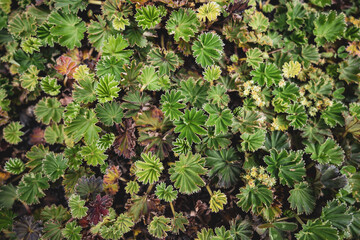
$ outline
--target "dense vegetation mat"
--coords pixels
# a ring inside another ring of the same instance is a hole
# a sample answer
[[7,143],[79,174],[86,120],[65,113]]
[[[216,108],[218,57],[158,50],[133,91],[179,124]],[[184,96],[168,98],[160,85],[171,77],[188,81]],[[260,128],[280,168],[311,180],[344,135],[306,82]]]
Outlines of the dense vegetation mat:
[[170,239],[231,240],[264,239],[335,240],[360,238],[360,103],[359,99],[360,61],[360,0],[254,0],[182,1],[160,0],[155,1],[139,0],[0,0],[0,239],[72,239]]

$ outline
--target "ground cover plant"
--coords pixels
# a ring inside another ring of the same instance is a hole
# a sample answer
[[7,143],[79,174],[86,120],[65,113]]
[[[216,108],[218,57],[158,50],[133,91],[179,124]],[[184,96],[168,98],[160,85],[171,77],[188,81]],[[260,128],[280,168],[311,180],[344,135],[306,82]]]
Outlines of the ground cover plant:
[[202,240],[261,239],[335,240],[360,238],[360,103],[359,99],[360,61],[360,0],[338,0],[198,1],[144,0],[0,0],[0,239],[197,239]]

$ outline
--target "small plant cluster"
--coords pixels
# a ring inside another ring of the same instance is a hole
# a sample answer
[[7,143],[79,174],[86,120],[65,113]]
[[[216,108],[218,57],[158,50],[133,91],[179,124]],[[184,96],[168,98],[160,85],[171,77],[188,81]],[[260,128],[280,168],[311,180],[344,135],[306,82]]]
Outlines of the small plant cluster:
[[360,18],[360,0],[218,0],[214,1],[128,0],[0,0],[0,239],[76,239],[167,239],[234,240],[261,239],[336,240],[360,238]]

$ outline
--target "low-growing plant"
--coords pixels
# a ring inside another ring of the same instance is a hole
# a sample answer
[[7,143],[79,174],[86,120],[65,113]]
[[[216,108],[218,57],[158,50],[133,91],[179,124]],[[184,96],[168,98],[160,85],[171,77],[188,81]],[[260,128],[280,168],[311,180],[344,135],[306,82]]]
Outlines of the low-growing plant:
[[329,240],[360,239],[360,11],[360,0],[218,0],[214,1],[80,0],[0,0],[0,239],[78,240],[83,239],[170,239],[233,240],[267,239]]

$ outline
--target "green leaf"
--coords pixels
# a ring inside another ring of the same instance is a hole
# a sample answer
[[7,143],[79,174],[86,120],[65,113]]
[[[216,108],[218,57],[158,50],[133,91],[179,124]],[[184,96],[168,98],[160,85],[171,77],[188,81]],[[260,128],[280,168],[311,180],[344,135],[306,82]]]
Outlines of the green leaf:
[[17,175],[21,173],[25,170],[25,166],[23,162],[20,159],[16,158],[11,158],[5,163],[4,170],[12,174]]
[[16,214],[11,210],[3,209],[5,210],[0,210],[0,230],[4,230],[8,229],[13,225],[13,221],[16,216]]
[[44,230],[43,238],[45,239],[58,240],[62,240],[62,227],[61,223],[60,223],[56,221],[52,221],[52,220],[44,223],[44,227],[43,232]]
[[298,214],[302,214],[304,213],[308,215],[308,214],[312,213],[315,207],[316,202],[315,195],[314,195],[312,190],[306,182],[300,182],[302,183],[295,184],[294,189],[290,190],[290,195],[288,199],[291,208],[294,209],[296,208]]
[[207,170],[204,167],[204,162],[200,155],[198,154],[193,155],[191,152],[185,155],[181,153],[179,160],[174,163],[169,170],[170,178],[173,183],[174,181],[174,186],[179,189],[180,192],[186,194],[191,194],[200,190],[200,187],[205,186],[205,183],[200,176],[201,175],[206,174]]
[[281,73],[281,71],[277,68],[275,64],[271,63],[261,63],[259,67],[256,69],[251,71],[249,75],[253,76],[252,80],[256,82],[260,85],[262,86],[265,84],[269,87],[274,84],[278,84],[282,78]]
[[83,80],[78,81],[76,85],[75,83],[74,86],[73,96],[76,101],[82,103],[87,103],[95,101],[97,99],[96,94],[96,90],[98,82],[95,82],[92,78],[88,77]]
[[180,213],[175,213],[174,218],[172,220],[172,232],[176,234],[179,234],[180,230],[183,232],[186,232],[185,224],[186,225],[190,224],[186,216],[185,215],[184,217],[182,212]]
[[121,67],[125,64],[124,63],[123,59],[118,59],[114,56],[110,56],[112,57],[102,57],[98,62],[96,66],[97,74],[98,77],[103,77],[107,75],[112,75],[117,79],[121,79],[121,75],[124,73],[124,69]]
[[246,53],[246,61],[251,67],[255,69],[259,67],[262,62],[263,64],[263,58],[262,56],[264,55],[260,49],[258,48],[250,48]]
[[200,240],[211,240],[213,238],[214,234],[213,229],[209,228],[211,229],[202,228],[200,232],[197,232],[197,239]]
[[342,115],[343,112],[347,110],[347,109],[342,103],[338,102],[332,104],[332,106],[328,106],[321,114],[321,118],[324,120],[327,125],[331,127],[335,127],[338,123],[341,126],[345,125],[344,124],[344,119]]
[[127,182],[125,189],[125,192],[131,195],[137,194],[140,188],[139,183],[138,185],[137,181],[131,181]]
[[179,42],[181,37],[185,42],[189,42],[191,37],[194,37],[196,33],[197,33],[200,26],[200,23],[195,13],[192,9],[185,8],[181,8],[177,11],[172,11],[172,12],[169,19],[166,24],[166,29],[168,30],[168,34],[170,35],[174,35],[174,39]]
[[57,83],[57,79],[53,78],[49,77],[51,76],[47,76],[43,78],[42,79],[40,83],[41,89],[46,93],[52,96],[55,96],[59,94],[60,92],[61,86]]
[[274,149],[280,151],[284,149],[289,149],[290,146],[288,136],[284,133],[280,131],[273,131],[269,133],[267,133],[265,143],[264,145],[267,150]]
[[296,129],[299,129],[303,127],[306,124],[307,120],[307,116],[304,105],[298,104],[294,104],[290,106],[289,107],[286,112],[290,114],[285,118],[289,121],[290,121],[290,126],[293,126],[295,130]]
[[265,32],[267,29],[269,25],[269,21],[267,17],[266,18],[262,12],[260,12],[256,11],[254,15],[251,17],[251,21],[249,22],[249,26],[253,28],[255,30],[259,32]]
[[147,227],[149,232],[154,237],[163,239],[167,237],[167,233],[166,232],[171,230],[171,226],[170,225],[171,219],[163,216],[158,217],[156,216],[155,215],[153,219]]
[[230,109],[222,109],[220,108],[216,105],[207,104],[203,107],[205,111],[209,113],[209,117],[205,124],[208,126],[215,126],[215,135],[217,135],[221,133],[227,133],[228,131],[228,127],[231,126],[232,122],[233,114],[232,114]]
[[65,172],[66,168],[67,170],[68,164],[67,166],[68,159],[64,158],[62,154],[55,154],[51,152],[51,153],[46,156],[43,162],[43,171],[46,176],[53,182],[60,178]]
[[235,151],[233,148],[225,149],[218,151],[210,150],[206,151],[206,166],[211,168],[208,174],[210,178],[216,177],[218,180],[217,185],[221,188],[228,188],[236,184],[239,180],[241,170],[239,161]]
[[129,46],[128,42],[124,39],[122,35],[118,34],[118,35],[109,37],[103,42],[102,51],[102,56],[107,57],[115,56],[117,59],[121,59],[124,62],[128,62],[133,52],[132,50],[123,50]]
[[125,214],[120,214],[117,218],[115,222],[115,224],[118,228],[122,235],[130,231],[132,226],[134,226],[134,223],[130,217]]
[[249,133],[245,133],[241,134],[241,139],[243,140],[241,144],[243,152],[244,151],[249,151],[253,152],[260,148],[262,146],[263,146],[265,139],[265,135],[266,131],[261,129],[256,129],[254,133],[250,134]]
[[233,239],[229,230],[225,230],[227,229],[223,226],[215,228],[215,233],[217,235],[211,238],[213,240],[231,240]]
[[273,177],[280,179],[280,183],[283,185],[287,185],[291,188],[295,182],[299,182],[303,181],[303,177],[307,174],[304,166],[304,162],[302,159],[302,152],[290,152],[290,153],[285,150],[279,152],[275,150],[270,150],[270,156],[265,156],[264,161],[268,165],[267,170],[271,175]]
[[21,122],[10,122],[3,130],[3,136],[6,141],[11,144],[17,144],[22,141],[20,137],[24,134],[20,129],[24,127],[19,123]]
[[61,144],[63,143],[65,139],[64,136],[64,125],[62,124],[53,124],[49,126],[48,126],[45,131],[45,135],[44,136],[47,143],[52,144],[58,143]]
[[70,13],[77,14],[79,10],[80,11],[84,11],[86,8],[88,4],[88,1],[84,0],[57,0],[55,3],[55,8],[59,9],[60,8],[66,13]]
[[123,116],[123,110],[120,104],[117,102],[111,101],[113,102],[107,102],[103,104],[97,104],[95,111],[97,116],[102,123],[107,126],[111,126],[115,123],[121,123]]
[[259,214],[259,212],[262,208],[270,206],[273,200],[273,195],[271,190],[269,190],[267,186],[263,185],[259,185],[252,187],[248,185],[245,186],[247,187],[240,188],[240,193],[235,196],[240,200],[237,203],[238,206],[241,207],[243,211],[247,212],[251,209],[252,213]]
[[185,104],[181,103],[182,99],[183,101],[183,96],[182,96],[180,91],[178,91],[172,90],[171,92],[167,92],[161,96],[161,100],[160,101],[161,105],[161,109],[165,116],[169,117],[170,120],[177,120],[182,114],[182,113],[179,109],[185,108]]
[[95,125],[98,121],[93,111],[81,108],[78,116],[65,127],[65,132],[67,136],[71,136],[76,144],[79,141],[84,137],[85,143],[90,144],[96,142],[99,137],[98,133],[102,130],[102,129]]
[[49,16],[48,21],[50,24],[55,25],[51,29],[51,34],[59,37],[59,44],[73,50],[74,47],[81,47],[81,41],[84,37],[84,33],[86,30],[85,22],[81,21],[82,20],[75,15],[69,14],[54,11],[53,10]]
[[249,221],[248,220],[234,219],[230,224],[230,230],[232,237],[233,235],[234,240],[251,240],[252,238],[253,230],[252,232],[252,227]]
[[217,20],[217,18],[221,13],[221,9],[220,5],[216,2],[209,2],[205,4],[204,4],[196,10],[198,11],[197,16],[201,21],[205,23],[206,22],[206,18],[209,22],[213,22]]
[[319,46],[323,45],[327,42],[333,42],[338,39],[340,39],[345,31],[346,27],[345,18],[345,14],[341,12],[338,16],[336,12],[336,11],[333,10],[327,13],[322,13],[320,12],[314,22],[315,27],[313,31],[314,35],[316,36],[315,41]]
[[228,204],[227,203],[227,199],[226,195],[219,190],[218,191],[214,191],[211,196],[209,204],[210,206],[211,211],[216,213],[217,212],[224,209],[224,205]]
[[167,202],[172,202],[175,200],[176,200],[178,192],[175,190],[174,190],[172,185],[166,186],[167,185],[163,182],[161,183],[160,183],[156,186],[156,190],[155,193],[157,197],[161,200],[163,200]]
[[80,219],[87,215],[88,208],[86,207],[85,206],[86,201],[85,200],[81,200],[79,195],[74,194],[69,198],[68,205],[69,205],[72,217],[79,219]]
[[19,67],[19,73],[23,73],[24,72],[32,65],[36,66],[39,70],[44,70],[44,64],[46,61],[45,57],[44,59],[41,53],[35,53],[32,55],[26,54],[25,52],[20,49],[18,50],[17,50],[13,56],[16,63]]
[[161,18],[164,14],[165,15],[160,8],[161,7],[157,8],[156,6],[152,5],[149,5],[145,6],[141,6],[143,7],[137,9],[137,11],[135,15],[135,19],[138,23],[138,25],[142,27],[144,30],[154,28],[159,22],[160,24]]
[[33,146],[26,154],[26,157],[30,160],[26,163],[26,167],[30,168],[32,172],[37,173],[41,171],[42,171],[42,161],[49,152],[49,150],[47,146],[46,148],[41,144],[37,146]]
[[93,144],[87,146],[83,146],[81,149],[80,153],[81,155],[86,161],[88,165],[96,166],[98,165],[102,165],[106,162],[103,161],[107,159],[107,155],[103,153],[105,151],[97,147],[97,145],[93,143]]
[[2,0],[0,3],[0,8],[4,13],[9,14],[11,10],[11,2],[12,4],[11,0]]
[[204,68],[207,66],[212,65],[220,60],[221,56],[223,52],[223,46],[224,44],[221,39],[217,34],[210,32],[206,32],[208,33],[202,33],[194,43],[192,46],[193,53],[196,58],[196,62],[202,66]]
[[228,94],[227,96],[227,89],[222,85],[218,85],[220,84],[213,86],[212,85],[208,91],[208,99],[212,104],[216,104],[219,106],[227,106],[228,102],[229,104],[230,98]]
[[335,228],[333,228],[329,222],[323,222],[319,219],[315,219],[317,220],[308,220],[306,224],[302,225],[303,229],[298,233],[296,234],[296,238],[299,240],[338,240],[338,234]]
[[142,160],[140,160],[135,163],[136,169],[136,177],[137,175],[139,181],[143,182],[145,184],[152,184],[159,180],[160,175],[164,168],[162,163],[161,163],[159,158],[155,156],[152,152],[146,153],[148,154],[142,153],[141,156]]
[[203,71],[204,79],[210,82],[214,81],[219,79],[221,75],[221,71],[220,67],[216,65],[214,65],[206,67],[204,73]]
[[50,186],[46,177],[45,179],[41,173],[33,174],[35,173],[28,173],[23,176],[18,186],[17,192],[19,199],[30,205],[39,203],[39,198],[41,198],[45,196],[44,190],[48,189]]
[[99,102],[102,103],[110,101],[117,97],[118,97],[118,93],[120,90],[120,88],[118,86],[119,82],[115,80],[115,79],[114,75],[108,74],[101,78],[100,79],[100,80],[96,87],[95,91],[98,97]]
[[23,40],[22,40],[21,44],[21,48],[22,48],[24,52],[31,54],[33,54],[33,52],[38,52],[40,51],[40,47],[44,46],[43,45],[42,41],[40,39],[32,37],[30,37]]
[[51,29],[52,25],[47,22],[45,22],[40,26],[38,27],[37,32],[37,36],[41,41],[42,39],[43,45],[47,45],[53,47],[55,42],[57,41],[58,37],[51,35]]
[[[9,209],[11,209],[16,199],[18,198],[16,190],[16,186],[15,188],[10,182],[10,184],[4,185],[0,187],[0,209],[4,208]],[[1,228],[1,222],[0,224],[0,230]]]
[[141,48],[142,48],[146,47],[148,43],[147,38],[143,35],[144,31],[142,28],[138,27],[137,24],[129,24],[131,25],[127,27],[124,32],[124,36],[128,39],[130,46],[134,47],[135,45]]
[[332,2],[331,0],[310,0],[312,4],[316,5],[323,8],[323,7],[327,6],[331,6]]
[[180,133],[179,136],[181,138],[186,138],[189,143],[192,144],[193,142],[198,143],[201,141],[198,135],[203,135],[207,134],[206,130],[202,127],[204,125],[207,118],[204,114],[202,110],[197,111],[194,107],[190,110],[186,109],[184,115],[180,117],[180,119],[174,121],[175,126],[176,126],[174,131]]
[[332,201],[327,203],[327,204],[322,210],[320,219],[324,222],[325,222],[329,221],[333,227],[334,227],[343,232],[346,231],[348,227],[353,220],[353,216],[348,211],[346,204],[338,202],[337,200],[332,200]]
[[114,142],[115,138],[115,135],[112,133],[108,133],[106,134],[105,134],[100,138],[96,144],[98,148],[100,148],[102,150],[106,150],[112,146]]
[[43,99],[39,101],[35,108],[35,114],[37,121],[41,122],[45,124],[49,124],[50,122],[51,121],[57,123],[62,119],[62,115],[64,111],[64,107],[61,107],[61,103],[55,98],[43,98]]
[[160,48],[152,48],[149,53],[148,56],[148,60],[150,64],[157,68],[159,71],[159,76],[166,74],[166,75],[170,75],[170,73],[175,71],[178,67],[183,64],[183,61],[176,55],[174,51],[162,49]]
[[359,83],[360,79],[359,73],[360,75],[360,70],[358,67],[360,63],[360,59],[359,58],[351,57],[344,61],[340,62],[338,70],[337,70],[340,74],[339,79],[344,80],[348,83],[353,83],[351,82],[358,83]]
[[155,67],[151,66],[145,66],[141,71],[141,75],[140,75],[138,80],[142,85],[142,90],[145,89],[153,91],[157,91],[161,89],[161,86],[159,80],[158,72],[155,71]]
[[71,216],[66,207],[65,209],[62,205],[56,206],[54,203],[53,205],[44,207],[41,212],[41,219],[45,221],[49,221],[52,220],[56,221],[61,222],[69,220]]
[[110,21],[106,20],[103,16],[99,15],[94,15],[95,17],[98,21],[90,20],[90,25],[89,23],[87,31],[88,33],[88,39],[90,43],[94,46],[97,51],[100,51],[104,41],[113,35],[117,33],[116,32],[112,25]]
[[180,90],[186,101],[191,103],[191,105],[200,108],[204,105],[203,104],[207,102],[207,93],[209,84],[207,82],[202,84],[201,85],[201,81],[194,81],[194,78],[190,78],[185,81],[181,81],[180,84]]
[[21,86],[26,89],[30,91],[34,91],[36,89],[38,82],[38,75],[40,71],[38,70],[36,66],[32,65],[31,65],[25,73],[24,73],[20,76]]
[[293,57],[295,61],[302,63],[302,65],[306,68],[308,68],[311,62],[312,63],[318,63],[320,56],[318,50],[315,46],[311,45],[304,45],[306,46],[301,46],[301,52],[300,52]]
[[36,33],[37,26],[35,17],[30,14],[23,12],[24,13],[19,13],[17,14],[9,21],[8,30],[11,34],[17,38],[21,38],[21,39],[35,35]]
[[305,152],[311,154],[311,159],[320,163],[320,164],[324,164],[328,163],[336,165],[341,165],[344,160],[344,152],[340,146],[332,139],[328,138],[324,143],[306,143],[306,145]]
[[301,64],[299,62],[295,61],[291,61],[289,62],[285,62],[282,67],[283,76],[286,78],[295,78],[301,71]]
[[64,229],[62,231],[63,236],[68,240],[80,240],[82,235],[81,236],[81,232],[82,228],[80,226],[76,225],[78,224],[74,221],[66,224]]
[[296,30],[300,30],[300,29],[303,24],[306,17],[306,12],[302,4],[301,3],[297,1],[292,1],[294,2],[288,2],[286,5],[288,11],[287,12],[287,21],[286,21],[289,26],[289,31]]

